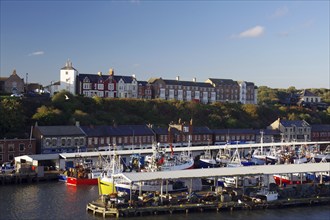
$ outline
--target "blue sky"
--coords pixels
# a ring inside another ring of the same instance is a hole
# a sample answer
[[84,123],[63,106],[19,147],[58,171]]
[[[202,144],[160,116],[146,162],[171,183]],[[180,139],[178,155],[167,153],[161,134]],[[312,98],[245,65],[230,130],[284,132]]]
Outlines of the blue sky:
[[114,68],[116,75],[130,75],[135,74],[138,80],[147,80],[152,77],[161,77],[165,79],[174,79],[177,75],[182,80],[192,80],[195,76],[200,83],[209,78],[218,78],[249,81],[259,86],[267,86],[273,88],[287,88],[294,85],[297,89],[308,88],[330,88],[329,58],[329,19],[329,1],[162,1],[158,2],[150,1],[1,1],[0,77],[10,76],[14,68],[23,79],[28,72],[28,82],[38,82],[46,86],[52,81],[59,80],[59,72],[69,58],[80,73],[107,73],[110,68]]

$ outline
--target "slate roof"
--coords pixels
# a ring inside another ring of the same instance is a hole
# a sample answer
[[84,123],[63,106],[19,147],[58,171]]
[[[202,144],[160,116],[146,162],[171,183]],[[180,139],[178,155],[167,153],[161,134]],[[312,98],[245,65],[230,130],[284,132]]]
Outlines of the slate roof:
[[81,128],[87,135],[88,136],[100,137],[109,136],[133,136],[133,135],[137,136],[148,135],[152,135],[154,134],[150,128],[145,125],[119,125],[117,126],[81,126]]
[[145,86],[149,83],[146,81],[138,81],[138,84],[142,86]]
[[[78,77],[77,75],[79,81],[83,81],[86,77],[92,82],[98,82],[101,78],[104,82],[105,81],[111,76],[109,75],[103,75],[93,74],[79,73]],[[113,79],[117,82],[121,80],[121,79],[126,83],[132,83],[132,82],[135,78],[133,76],[129,76],[113,75]]]
[[213,88],[213,87],[210,83],[200,82],[189,81],[175,80],[166,79],[158,78],[151,78],[147,81],[152,84],[153,83],[158,80],[162,80],[164,81],[166,85],[174,85],[189,86],[193,86],[204,87]]
[[174,85],[189,86],[206,87],[213,88],[213,87],[210,83],[200,82],[189,81],[173,80],[163,80],[166,84],[167,85]]
[[198,127],[192,127],[192,131],[193,129],[192,133],[195,134],[213,134],[213,131],[207,127],[205,126],[202,126]]
[[81,127],[74,126],[70,126],[64,125],[66,126],[37,126],[36,129],[39,129],[40,133],[45,136],[85,136],[85,133],[79,128]]
[[160,127],[158,127],[154,128],[156,127],[152,128],[154,132],[158,135],[167,135],[168,133],[168,128]]
[[230,85],[238,85],[237,81],[235,81],[231,79],[223,79],[209,78],[210,81],[216,85],[225,85],[223,84]]
[[302,96],[307,97],[305,96],[312,97],[318,97],[318,96],[308,90],[304,90],[301,95]]
[[284,127],[290,127],[294,126],[299,127],[308,127],[309,125],[308,123],[303,120],[287,120],[281,119],[280,122]]
[[[251,134],[251,133],[255,134],[256,132],[256,130],[250,129],[213,129],[213,133],[216,134],[230,134],[228,135],[233,134]],[[260,133],[259,129],[257,132]]]
[[311,125],[311,129],[313,133],[313,131],[320,132],[330,132],[330,124],[313,124],[315,125]]

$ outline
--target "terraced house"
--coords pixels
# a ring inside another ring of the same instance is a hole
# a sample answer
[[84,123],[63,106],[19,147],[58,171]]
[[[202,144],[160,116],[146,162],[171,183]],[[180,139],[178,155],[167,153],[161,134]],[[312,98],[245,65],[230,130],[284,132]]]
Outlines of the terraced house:
[[[116,75],[112,68],[106,75],[99,71],[98,74],[92,74],[80,73],[73,67],[71,62],[68,60],[64,67],[60,71],[60,83],[59,90],[66,90],[76,95],[83,95],[87,97],[118,98],[162,99],[167,100],[192,101],[200,102],[205,104],[217,102],[226,102],[248,104],[257,104],[257,88],[252,82],[240,81],[236,81],[229,79],[222,79],[210,78],[203,82],[197,82],[195,77],[190,81],[180,80],[179,75],[175,80],[159,78],[151,78],[147,81],[138,81],[135,75],[130,76]],[[49,90],[52,91],[51,87]]]

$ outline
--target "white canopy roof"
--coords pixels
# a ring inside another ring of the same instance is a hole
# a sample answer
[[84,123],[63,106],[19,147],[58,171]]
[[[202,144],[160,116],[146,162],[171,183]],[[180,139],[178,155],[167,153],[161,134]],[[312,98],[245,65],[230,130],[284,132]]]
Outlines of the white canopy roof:
[[315,172],[321,172],[330,171],[330,163],[306,163],[304,164],[293,164],[271,165],[262,165],[250,166],[223,168],[192,169],[188,170],[169,171],[155,172],[149,172],[127,173],[122,173],[114,175],[115,179],[121,177],[126,179],[130,182],[134,182],[154,180],[179,179],[184,179],[214,177],[221,177],[249,175],[279,174],[292,173]]

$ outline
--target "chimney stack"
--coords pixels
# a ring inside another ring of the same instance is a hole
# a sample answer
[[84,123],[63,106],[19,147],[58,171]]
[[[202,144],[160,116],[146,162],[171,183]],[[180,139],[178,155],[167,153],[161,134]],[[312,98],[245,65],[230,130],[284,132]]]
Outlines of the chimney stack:
[[178,77],[177,75],[176,80],[179,81],[180,79],[179,75]]

